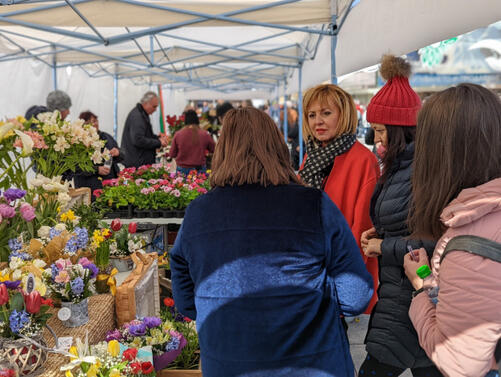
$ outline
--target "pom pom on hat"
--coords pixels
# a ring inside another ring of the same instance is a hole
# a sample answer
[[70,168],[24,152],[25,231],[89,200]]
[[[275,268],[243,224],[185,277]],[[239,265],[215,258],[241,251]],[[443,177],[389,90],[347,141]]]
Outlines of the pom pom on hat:
[[421,101],[419,97],[410,86],[408,79],[411,73],[411,65],[403,59],[392,55],[385,55],[382,59],[380,70],[380,74],[387,82],[371,100],[367,109],[367,121],[371,123],[377,123],[386,125],[415,126],[417,121],[417,114],[421,106]]

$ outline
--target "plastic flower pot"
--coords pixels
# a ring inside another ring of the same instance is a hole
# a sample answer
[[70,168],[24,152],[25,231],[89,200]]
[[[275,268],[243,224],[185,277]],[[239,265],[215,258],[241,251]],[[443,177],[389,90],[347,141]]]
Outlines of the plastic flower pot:
[[175,216],[173,217],[180,218],[184,218],[185,210],[183,209],[184,210],[179,210],[175,211]]
[[149,210],[139,209],[135,209],[135,216],[138,218],[145,218],[149,216]]
[[162,212],[162,217],[165,218],[170,218],[175,217],[175,211],[168,209],[163,209]]
[[131,204],[129,204],[127,208],[127,218],[133,218],[134,216],[134,206]]

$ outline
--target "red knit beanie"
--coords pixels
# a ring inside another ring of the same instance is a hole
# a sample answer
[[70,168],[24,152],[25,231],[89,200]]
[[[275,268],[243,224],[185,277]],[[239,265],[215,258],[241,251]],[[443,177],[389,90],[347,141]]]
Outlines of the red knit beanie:
[[377,123],[385,125],[416,126],[417,120],[417,114],[421,106],[421,101],[419,97],[416,93],[410,86],[408,79],[411,72],[410,64],[401,58],[390,55],[384,55],[381,63],[380,74],[387,82],[371,100],[367,108],[367,113],[366,118],[369,123]]

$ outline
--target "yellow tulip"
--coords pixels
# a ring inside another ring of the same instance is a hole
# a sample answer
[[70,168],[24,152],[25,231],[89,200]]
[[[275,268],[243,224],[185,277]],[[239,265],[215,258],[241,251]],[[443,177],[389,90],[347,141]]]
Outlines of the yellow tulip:
[[120,351],[120,347],[118,342],[117,340],[113,340],[108,343],[108,352],[111,356],[115,357],[119,355]]
[[65,377],[74,377],[71,371],[67,370],[65,373]]
[[18,130],[14,130],[15,133],[20,137],[22,145],[23,145],[22,150],[22,156],[25,157],[30,156],[33,150],[34,143],[31,137],[28,135]]

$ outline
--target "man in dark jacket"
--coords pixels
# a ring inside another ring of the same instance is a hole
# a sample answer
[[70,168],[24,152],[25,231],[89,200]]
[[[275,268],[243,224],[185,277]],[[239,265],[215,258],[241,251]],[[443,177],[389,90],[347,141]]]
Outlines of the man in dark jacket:
[[124,152],[124,165],[127,167],[138,167],[142,165],[151,164],[155,163],[156,149],[167,146],[166,140],[162,137],[154,134],[150,120],[149,115],[156,111],[159,103],[157,94],[153,92],[146,92],[143,96],[140,102],[130,112],[126,120],[123,132],[121,145]]
[[104,164],[96,165],[94,172],[85,172],[77,171],[74,175],[75,188],[83,187],[87,187],[91,188],[92,198],[93,202],[95,198],[94,190],[102,188],[102,180],[117,178],[120,170],[117,164],[123,160],[117,143],[111,135],[105,132],[99,130],[99,124],[97,116],[88,110],[80,114],[79,119],[83,119],[86,124],[92,124],[97,130],[101,140],[105,141],[105,148],[110,151],[110,160],[104,162]]

